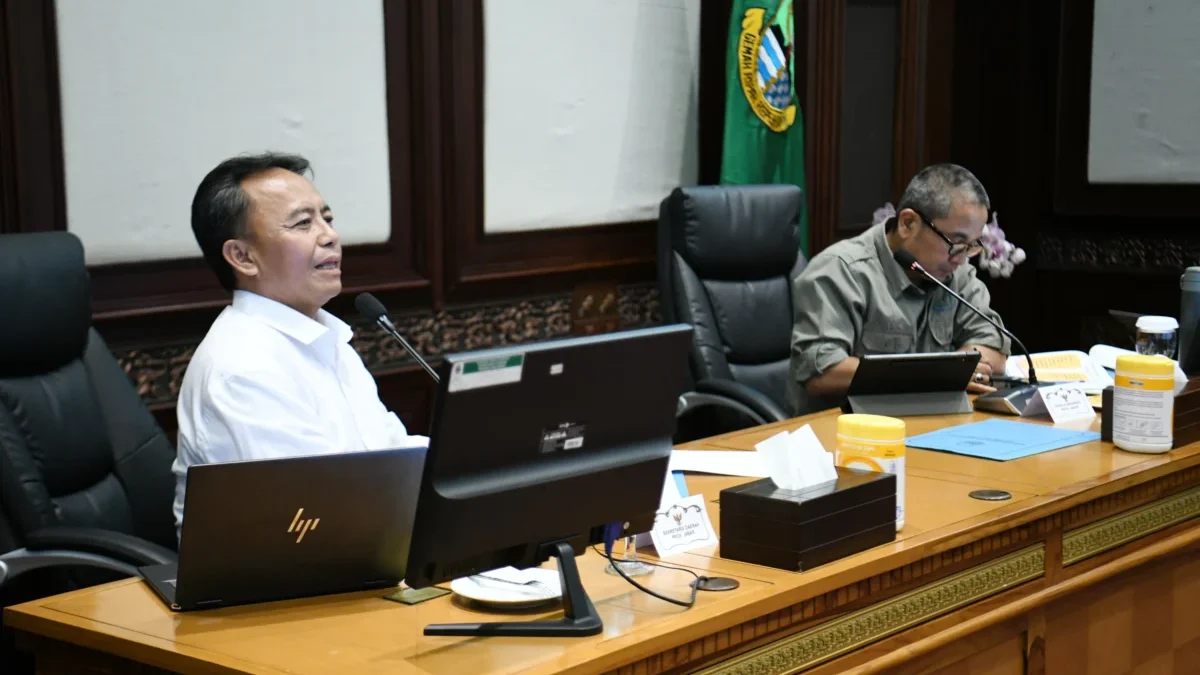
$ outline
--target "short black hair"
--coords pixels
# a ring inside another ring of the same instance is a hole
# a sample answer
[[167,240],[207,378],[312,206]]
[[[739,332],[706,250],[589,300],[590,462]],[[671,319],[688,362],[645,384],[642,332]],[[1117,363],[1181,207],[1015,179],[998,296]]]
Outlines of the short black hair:
[[242,155],[225,160],[207,174],[197,188],[191,207],[191,224],[194,235],[205,260],[223,286],[231,292],[236,288],[236,277],[232,268],[222,255],[225,241],[245,236],[246,232],[246,218],[250,205],[250,199],[240,184],[247,178],[277,167],[303,176],[310,172],[310,162],[302,156],[284,153],[266,152],[267,153]]
[[[930,219],[944,218],[949,215],[955,203],[964,197],[970,203],[983,206],[990,216],[991,210],[989,197],[981,182],[967,169],[958,165],[946,163],[928,166],[917,173],[907,186],[896,208],[897,215],[905,209],[912,209]],[[888,231],[895,230],[897,220],[891,219],[888,224]]]

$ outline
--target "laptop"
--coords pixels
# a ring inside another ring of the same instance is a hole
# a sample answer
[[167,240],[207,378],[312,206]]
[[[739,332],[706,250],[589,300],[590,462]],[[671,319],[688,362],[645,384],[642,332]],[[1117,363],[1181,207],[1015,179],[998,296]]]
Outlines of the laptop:
[[189,466],[178,564],[143,566],[139,571],[146,582],[173,611],[185,611],[397,586],[404,577],[426,451],[423,447]]

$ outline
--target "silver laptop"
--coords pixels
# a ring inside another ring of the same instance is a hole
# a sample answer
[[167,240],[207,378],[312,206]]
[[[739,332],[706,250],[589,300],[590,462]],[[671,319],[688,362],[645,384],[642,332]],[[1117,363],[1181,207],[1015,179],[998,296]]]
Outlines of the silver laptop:
[[184,611],[396,586],[404,577],[426,451],[423,447],[189,466],[178,564],[141,567],[142,577],[172,610]]

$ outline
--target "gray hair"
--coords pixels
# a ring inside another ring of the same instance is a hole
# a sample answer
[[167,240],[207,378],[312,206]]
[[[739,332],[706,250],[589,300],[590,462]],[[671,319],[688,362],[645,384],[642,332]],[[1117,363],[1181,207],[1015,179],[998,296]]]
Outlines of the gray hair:
[[[986,191],[980,181],[967,169],[958,165],[946,163],[933,165],[924,168],[915,175],[906,188],[896,209],[897,214],[906,209],[913,209],[931,220],[949,216],[954,204],[965,200],[969,204],[980,205],[990,213],[990,201]],[[892,220],[889,229],[894,229],[896,221]]]

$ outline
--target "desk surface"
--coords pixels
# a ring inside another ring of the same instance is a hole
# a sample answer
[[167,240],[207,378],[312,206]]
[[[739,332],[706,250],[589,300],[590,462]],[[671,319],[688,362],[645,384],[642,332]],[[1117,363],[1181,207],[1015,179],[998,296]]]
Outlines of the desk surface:
[[[127,580],[20,605],[6,610],[6,623],[21,631],[177,672],[333,673],[603,673],[636,663],[651,672],[674,668],[743,643],[751,645],[784,624],[800,624],[837,607],[850,607],[881,587],[915,585],[918,577],[935,578],[940,565],[961,567],[963,558],[1017,546],[1029,530],[1021,527],[1075,507],[1083,508],[1135,486],[1149,486],[1200,463],[1200,444],[1193,444],[1164,455],[1135,455],[1095,442],[1002,463],[910,448],[908,456],[906,525],[896,541],[800,574],[720,559],[715,548],[671,558],[671,563],[739,579],[742,587],[729,593],[700,593],[695,607],[686,611],[643,594],[603,571],[603,559],[590,553],[578,559],[585,586],[605,621],[604,634],[584,639],[482,639],[425,637],[420,630],[428,623],[501,619],[447,597],[411,607],[384,600],[377,591],[182,614],[170,613],[139,580]],[[836,412],[832,411],[683,445],[690,449],[749,449],[772,433],[809,423],[828,450],[834,446]],[[694,475],[688,477],[689,491],[705,495],[714,524],[719,528],[718,490],[749,479]],[[662,593],[686,596],[689,575],[660,569],[643,583]],[[986,419],[986,414],[909,418],[909,434]],[[967,497],[970,490],[994,487],[1012,492],[1010,501],[986,502]],[[533,619],[555,612],[535,612],[523,616]]]

